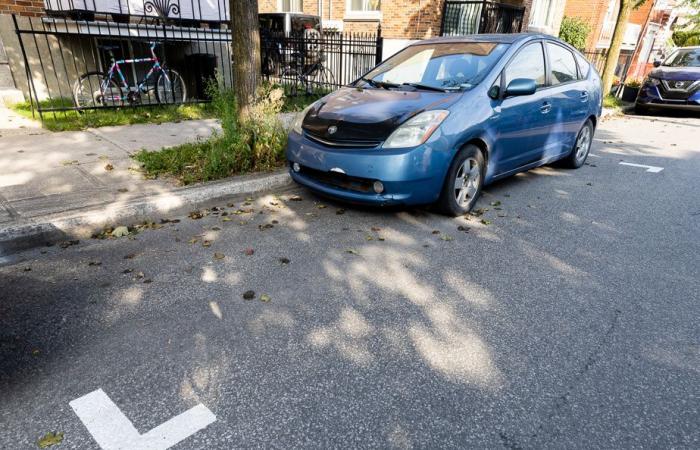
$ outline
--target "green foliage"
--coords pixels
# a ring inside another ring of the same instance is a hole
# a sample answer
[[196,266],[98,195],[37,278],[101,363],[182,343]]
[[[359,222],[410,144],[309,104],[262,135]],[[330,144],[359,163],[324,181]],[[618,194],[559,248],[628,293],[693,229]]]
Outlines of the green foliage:
[[277,116],[284,104],[283,91],[264,86],[258,96],[258,101],[251,107],[249,115],[244,119],[239,119],[236,98],[232,90],[220,90],[213,85],[210,89],[215,116],[221,121],[222,132],[216,134],[209,139],[152,152],[142,151],[133,157],[142,164],[147,176],[155,177],[165,175],[174,176],[184,184],[219,179],[237,174],[271,170],[281,166],[284,160],[284,148],[286,140],[286,132]]
[[674,31],[672,35],[672,39],[674,44],[679,47],[695,46],[700,45],[700,30],[695,31]]
[[570,44],[581,52],[585,49],[588,36],[591,31],[591,27],[583,20],[577,17],[564,17],[562,20],[559,34],[559,38]]
[[[209,118],[212,114],[212,109],[205,104],[190,104],[186,105],[176,105],[133,108],[129,107],[105,110],[86,111],[82,112],[72,111],[43,112],[43,127],[52,131],[74,131],[105,126],[139,124],[144,123],[159,123],[183,120]],[[40,105],[43,109],[74,106],[73,100],[69,98],[56,98],[54,99],[41,101]],[[25,117],[32,118],[32,111],[30,102],[23,102],[11,106],[14,110]],[[35,112],[34,118],[39,119],[39,114]]]
[[639,79],[635,79],[626,80],[624,84],[628,87],[631,88],[640,88],[642,84],[642,81]]
[[620,99],[613,95],[608,95],[604,97],[603,102],[603,106],[606,108],[612,108],[616,109],[621,108],[622,104],[622,102]]

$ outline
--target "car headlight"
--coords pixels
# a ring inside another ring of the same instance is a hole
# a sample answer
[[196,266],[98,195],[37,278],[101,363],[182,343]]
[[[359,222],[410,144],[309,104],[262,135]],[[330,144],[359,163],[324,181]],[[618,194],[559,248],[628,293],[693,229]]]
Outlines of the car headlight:
[[409,120],[397,128],[388,138],[383,144],[383,148],[398,148],[413,147],[424,143],[434,132],[449,114],[448,110],[433,110],[420,113]]
[[648,76],[645,84],[650,85],[656,86],[660,85],[660,81],[659,79]]
[[293,124],[292,129],[295,132],[299,134],[303,134],[302,125],[305,118],[310,109],[312,109],[318,102],[318,101],[309,105],[300,112],[296,117]]

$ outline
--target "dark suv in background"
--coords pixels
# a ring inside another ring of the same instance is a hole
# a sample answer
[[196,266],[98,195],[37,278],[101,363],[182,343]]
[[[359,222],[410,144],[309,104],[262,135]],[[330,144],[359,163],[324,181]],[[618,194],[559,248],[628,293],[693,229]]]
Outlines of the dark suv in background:
[[652,109],[666,109],[687,110],[700,112],[700,46],[679,48],[662,62],[654,61],[655,68],[649,73],[640,90],[635,103],[635,110],[639,113],[644,113]]

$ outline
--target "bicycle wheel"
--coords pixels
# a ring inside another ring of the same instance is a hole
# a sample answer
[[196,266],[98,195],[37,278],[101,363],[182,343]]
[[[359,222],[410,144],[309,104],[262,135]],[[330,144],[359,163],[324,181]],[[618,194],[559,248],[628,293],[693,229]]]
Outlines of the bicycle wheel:
[[293,68],[286,68],[282,73],[281,77],[281,81],[284,87],[286,94],[290,97],[295,97],[304,93],[305,91],[303,82],[297,70]]
[[123,96],[121,87],[112,79],[107,80],[105,74],[101,72],[88,72],[80,77],[76,82],[73,91],[74,101],[77,108],[108,107],[117,107],[123,105]]
[[310,84],[310,94],[321,96],[325,95],[335,90],[335,79],[332,72],[326,67],[322,65],[314,75]]
[[159,103],[184,103],[186,100],[186,87],[183,78],[175,70],[169,69],[163,69],[159,75],[156,84],[156,98]]

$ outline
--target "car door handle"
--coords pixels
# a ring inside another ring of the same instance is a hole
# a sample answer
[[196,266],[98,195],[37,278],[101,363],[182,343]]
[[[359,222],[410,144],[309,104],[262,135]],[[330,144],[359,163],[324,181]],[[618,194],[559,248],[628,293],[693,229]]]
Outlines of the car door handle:
[[542,114],[546,114],[550,112],[551,108],[551,104],[550,102],[546,102],[541,105],[540,110]]
[[584,102],[588,100],[588,92],[583,91],[582,93],[581,91],[581,95],[580,97],[582,102]]

